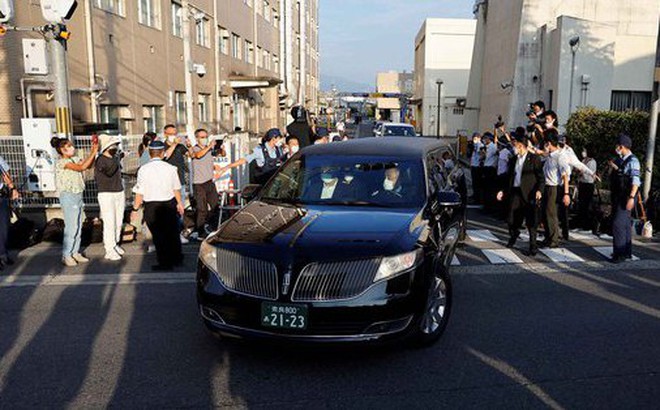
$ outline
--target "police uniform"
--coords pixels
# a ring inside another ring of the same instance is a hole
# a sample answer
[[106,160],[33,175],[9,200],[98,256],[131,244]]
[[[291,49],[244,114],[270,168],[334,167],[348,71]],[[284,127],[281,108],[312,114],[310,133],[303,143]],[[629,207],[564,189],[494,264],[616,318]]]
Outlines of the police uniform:
[[[176,167],[159,158],[153,158],[139,169],[134,192],[142,195],[144,204],[144,218],[153,237],[153,242],[156,248],[158,264],[155,268],[168,269],[180,264],[182,260],[182,251],[179,228],[179,217],[177,211],[177,202],[175,196],[175,191],[181,191],[181,184]],[[152,149],[164,149],[164,143],[155,140],[148,148]]]
[[[614,212],[614,216],[612,224],[613,238],[613,247],[612,262],[618,262],[632,257],[632,226],[631,211],[627,210],[626,206],[630,196],[633,186],[641,186],[641,166],[639,160],[631,152],[626,156],[618,159],[616,163],[618,170],[612,172],[610,183],[612,195],[612,204]],[[631,138],[625,135],[621,135],[616,143],[630,149],[632,145]]]
[[[253,182],[260,185],[264,185],[277,171],[286,160],[286,155],[281,147],[278,146],[272,147],[264,141],[261,144],[254,148],[253,152],[245,157],[248,164],[255,164],[251,171],[253,178]],[[280,129],[272,129],[267,132],[267,136],[271,138],[281,137]]]

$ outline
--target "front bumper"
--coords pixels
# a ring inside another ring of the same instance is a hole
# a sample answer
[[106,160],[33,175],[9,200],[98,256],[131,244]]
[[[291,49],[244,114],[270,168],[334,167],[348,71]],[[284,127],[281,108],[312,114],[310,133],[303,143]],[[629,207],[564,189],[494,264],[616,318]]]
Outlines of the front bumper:
[[[423,273],[425,268],[421,265],[390,280],[375,285],[363,294],[350,300],[326,302],[302,303],[308,309],[308,327],[304,330],[276,329],[263,327],[261,321],[261,306],[266,300],[254,297],[237,294],[225,288],[214,273],[205,265],[200,262],[198,266],[197,285],[198,303],[201,316],[205,323],[212,331],[228,336],[324,343],[369,342],[395,340],[406,336],[411,326],[415,324],[422,312],[426,296]],[[290,296],[279,296],[278,303],[291,304],[302,304],[290,301]]]

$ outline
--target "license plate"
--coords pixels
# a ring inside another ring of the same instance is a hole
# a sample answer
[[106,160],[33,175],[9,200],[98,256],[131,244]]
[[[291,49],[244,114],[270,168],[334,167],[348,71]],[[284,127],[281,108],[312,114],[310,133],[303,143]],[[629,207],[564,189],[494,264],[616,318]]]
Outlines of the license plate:
[[296,305],[272,303],[263,303],[261,310],[261,322],[263,326],[271,328],[291,329],[296,330],[302,330],[306,329],[308,321],[308,310],[306,305]]

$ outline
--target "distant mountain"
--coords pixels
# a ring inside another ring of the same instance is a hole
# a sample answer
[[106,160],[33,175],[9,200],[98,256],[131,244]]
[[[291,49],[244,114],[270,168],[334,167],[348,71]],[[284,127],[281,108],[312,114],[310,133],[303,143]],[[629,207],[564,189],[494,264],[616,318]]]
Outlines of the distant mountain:
[[338,91],[345,92],[369,92],[373,91],[374,87],[373,85],[366,84],[350,80],[342,77],[329,75],[321,75],[321,91],[330,91],[334,85]]

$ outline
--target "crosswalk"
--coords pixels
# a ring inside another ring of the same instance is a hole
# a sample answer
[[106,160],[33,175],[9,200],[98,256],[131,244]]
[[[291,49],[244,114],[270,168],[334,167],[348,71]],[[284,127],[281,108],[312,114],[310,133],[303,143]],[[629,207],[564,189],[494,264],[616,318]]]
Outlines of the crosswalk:
[[[612,253],[611,236],[597,236],[585,231],[571,232],[570,240],[563,242],[561,247],[552,249],[547,248],[541,249],[536,256],[529,255],[527,251],[529,244],[529,237],[526,233],[522,233],[515,247],[510,249],[505,246],[508,240],[508,235],[503,229],[487,229],[483,227],[468,230],[466,239],[459,247],[451,263],[454,266],[493,265],[510,265],[532,263],[576,264],[590,262],[605,262]],[[633,261],[644,260],[645,256],[633,255]],[[539,242],[543,239],[542,235],[538,237]]]

